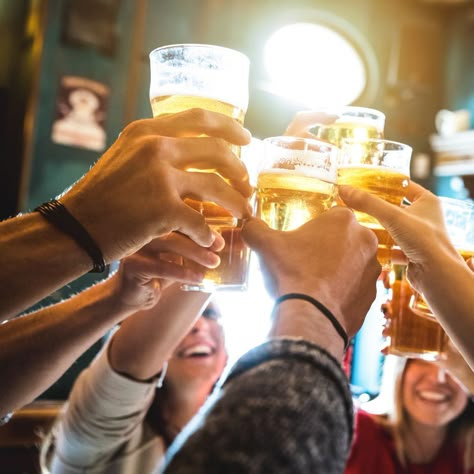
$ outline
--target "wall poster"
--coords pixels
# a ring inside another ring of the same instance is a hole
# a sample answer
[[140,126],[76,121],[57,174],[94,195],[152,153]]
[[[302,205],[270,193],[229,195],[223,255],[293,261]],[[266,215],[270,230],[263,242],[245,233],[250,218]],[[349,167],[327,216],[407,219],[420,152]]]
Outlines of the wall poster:
[[105,125],[109,94],[109,87],[102,83],[85,78],[74,76],[61,76],[60,83],[56,100],[56,109],[51,138],[54,143],[98,151],[103,151],[106,147],[106,136]]

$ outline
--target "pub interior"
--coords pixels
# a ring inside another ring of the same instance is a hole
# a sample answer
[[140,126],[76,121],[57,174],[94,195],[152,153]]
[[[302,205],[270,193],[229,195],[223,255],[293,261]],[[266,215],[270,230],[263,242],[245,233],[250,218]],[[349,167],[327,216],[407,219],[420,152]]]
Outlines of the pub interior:
[[[2,171],[0,175],[0,220],[25,212],[56,196],[82,176],[119,135],[122,129],[131,121],[152,116],[149,97],[149,52],[160,46],[187,43],[211,44],[239,50],[250,58],[249,103],[244,125],[259,139],[282,134],[297,112],[335,103],[377,109],[386,114],[384,137],[412,146],[410,178],[440,196],[474,200],[474,5],[473,0],[159,0],[8,0],[0,3],[0,134]],[[0,428],[0,473],[39,473],[39,445],[69,393],[75,379],[104,343],[99,340],[52,386],[33,403],[17,411],[9,422]],[[345,367],[356,402],[372,400],[380,393],[385,356],[380,352],[381,337],[377,332],[385,293],[379,296],[366,323],[353,341]],[[255,322],[242,316],[248,306],[233,294],[222,297],[224,320],[228,311],[229,334]],[[57,291],[34,308],[59,301],[103,278],[101,274],[88,274]],[[74,107],[82,124],[89,128],[78,138],[68,126],[66,117]],[[247,347],[259,341],[266,328],[264,321],[253,337],[248,330],[237,334]],[[269,54],[270,39],[286,30],[290,34],[277,44],[277,54]],[[302,26],[306,34],[327,35],[309,38],[291,27]],[[264,291],[261,281],[256,277],[254,295]],[[231,339],[229,345],[237,354],[244,349]],[[263,307],[271,309],[271,302],[263,301]],[[343,52],[353,56],[341,60]],[[295,83],[304,75],[307,80]]]

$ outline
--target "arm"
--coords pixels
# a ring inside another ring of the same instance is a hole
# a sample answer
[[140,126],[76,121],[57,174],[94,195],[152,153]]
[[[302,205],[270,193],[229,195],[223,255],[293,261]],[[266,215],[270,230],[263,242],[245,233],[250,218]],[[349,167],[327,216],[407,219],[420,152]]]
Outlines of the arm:
[[[269,341],[246,354],[235,366],[221,389],[210,399],[201,413],[193,419],[169,450],[170,459],[165,472],[282,472],[342,472],[348,454],[352,436],[352,402],[346,378],[341,368],[342,340],[332,326],[315,307],[305,301],[287,300],[277,308]],[[244,239],[259,255],[266,277],[267,286],[273,297],[289,292],[306,293],[320,300],[334,313],[349,335],[353,336],[360,326],[375,296],[375,284],[381,268],[376,259],[377,242],[372,232],[358,225],[352,213],[346,209],[334,208],[296,230],[289,232],[272,231],[259,219],[251,219],[244,228]]]
[[416,183],[411,182],[407,190],[407,197],[413,204],[404,208],[396,207],[362,191],[343,186],[339,191],[341,197],[349,206],[374,216],[389,232],[408,258],[408,277],[411,284],[423,294],[440,323],[471,367],[474,368],[474,351],[472,341],[474,330],[474,275],[451,243],[445,228],[439,201],[436,196]]
[[[251,136],[236,121],[223,115],[198,109],[194,109],[181,113],[155,119],[136,121],[126,127],[117,140],[84,177],[63,194],[60,201],[88,232],[101,250],[106,263],[131,254],[153,239],[176,230],[188,236],[198,244],[209,247],[215,238],[202,216],[184,203],[183,198],[190,196],[219,203],[239,218],[250,213],[247,198],[251,193],[246,170],[224,141],[239,145],[247,144]],[[10,219],[0,223],[0,321],[16,315],[47,295],[91,269],[92,261],[73,239],[55,228],[35,212]],[[215,169],[231,186],[214,173],[191,173],[186,170],[191,167],[201,169]],[[191,138],[203,134],[209,137]]]
[[53,466],[73,466],[77,468],[97,467],[110,461],[119,448],[124,455],[128,448],[127,443],[132,439],[141,438],[143,429],[142,423],[154,395],[157,375],[175,347],[189,330],[209,299],[211,294],[195,292],[183,292],[176,283],[163,290],[159,304],[152,308],[138,312],[128,318],[113,335],[109,344],[102,353],[80,377],[73,388],[67,407],[63,414],[57,430],[55,455],[53,461]]
[[156,375],[162,370],[164,362],[168,360],[176,346],[189,331],[210,299],[211,294],[193,291],[189,292],[180,290],[179,283],[164,289],[158,305],[152,309],[139,312],[122,323],[119,329],[113,336],[109,351],[109,359],[111,367],[117,372],[136,380],[147,380]]
[[[153,307],[161,296],[161,287],[158,277],[171,276],[181,281],[191,282],[200,281],[200,276],[185,268],[156,258],[156,253],[160,250],[166,252],[175,251],[207,266],[215,266],[219,258],[210,250],[200,247],[189,239],[176,233],[167,238],[156,240],[123,262],[118,272],[112,277],[65,301],[9,321],[0,325],[0,378],[8,382],[3,385],[0,395],[0,413],[7,413],[31,401],[62,375],[65,370],[92,344],[114,325],[125,318],[141,309]],[[216,245],[223,243],[216,237]]]

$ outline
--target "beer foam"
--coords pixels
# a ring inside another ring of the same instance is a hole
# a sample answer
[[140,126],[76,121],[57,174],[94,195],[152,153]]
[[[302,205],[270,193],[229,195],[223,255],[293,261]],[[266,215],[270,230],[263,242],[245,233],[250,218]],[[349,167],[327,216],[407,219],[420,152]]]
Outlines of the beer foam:
[[297,165],[294,169],[278,168],[273,168],[265,169],[261,170],[261,173],[270,174],[290,175],[297,176],[310,177],[319,179],[323,181],[334,183],[336,182],[336,174],[320,168],[314,168],[305,166],[301,166]]
[[165,85],[163,86],[150,84],[150,101],[157,97],[175,96],[190,96],[211,99],[226,103],[237,107],[245,112],[247,111],[249,98],[248,94],[248,90],[239,94],[235,88],[230,95],[228,86],[215,84],[216,86],[203,91],[199,88],[190,82],[186,82],[176,85]]
[[375,164],[357,163],[342,164],[338,166],[338,169],[370,169],[382,171],[393,172],[409,177],[409,171],[400,168],[400,164],[396,162],[394,166],[389,164],[385,166]]

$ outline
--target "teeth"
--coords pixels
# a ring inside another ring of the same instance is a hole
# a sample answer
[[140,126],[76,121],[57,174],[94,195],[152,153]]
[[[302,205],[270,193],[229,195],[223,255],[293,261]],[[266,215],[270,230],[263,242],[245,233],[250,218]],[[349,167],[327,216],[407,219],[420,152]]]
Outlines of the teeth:
[[194,346],[193,346],[189,348],[183,352],[183,356],[187,357],[197,355],[209,355],[212,353],[212,349],[209,346],[202,344]]
[[419,393],[421,397],[429,401],[439,402],[444,401],[448,399],[447,395],[438,392],[430,391],[423,391]]

